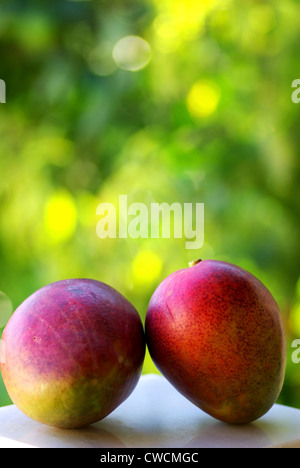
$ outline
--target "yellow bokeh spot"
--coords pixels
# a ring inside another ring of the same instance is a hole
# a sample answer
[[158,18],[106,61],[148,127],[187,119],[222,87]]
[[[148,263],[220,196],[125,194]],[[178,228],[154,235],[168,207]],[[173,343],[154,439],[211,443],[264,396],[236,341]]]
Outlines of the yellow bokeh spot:
[[133,279],[136,283],[141,284],[151,284],[158,279],[161,273],[162,267],[162,262],[159,256],[155,253],[151,251],[147,250],[141,250],[136,256],[133,261],[132,266]]
[[45,207],[44,218],[44,224],[46,235],[50,241],[59,243],[69,239],[74,233],[76,227],[77,215],[76,205],[72,196],[68,191],[60,191],[53,194],[48,200]]
[[153,0],[158,10],[158,14],[153,24],[156,35],[156,45],[159,50],[166,53],[174,52],[183,42],[195,39],[203,29],[207,15],[216,7],[226,0],[201,0],[201,3],[197,0]]
[[188,109],[191,115],[198,118],[202,118],[207,117],[213,114],[216,110],[218,106],[220,99],[220,91],[218,87],[213,83],[202,81],[198,81],[193,85],[188,94],[186,100]]
[[156,47],[161,51],[165,53],[173,52],[179,47],[182,42],[182,38],[180,33],[180,29],[178,25],[178,21],[174,17],[170,15],[161,14],[155,19],[154,23],[154,27],[156,34]]

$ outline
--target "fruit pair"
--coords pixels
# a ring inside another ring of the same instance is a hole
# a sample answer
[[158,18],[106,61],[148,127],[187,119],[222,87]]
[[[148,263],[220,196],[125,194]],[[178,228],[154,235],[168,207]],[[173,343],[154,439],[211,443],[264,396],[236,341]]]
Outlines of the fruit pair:
[[13,402],[28,416],[43,423],[60,427],[80,427],[97,421],[108,415],[130,395],[139,380],[145,353],[145,342],[158,369],[183,395],[206,412],[218,419],[232,423],[245,423],[255,420],[267,412],[275,402],[282,388],[286,361],[285,334],[278,306],[269,292],[261,282],[248,272],[228,263],[208,260],[193,262],[190,268],[177,271],[165,279],[154,292],[148,307],[144,332],[142,322],[135,308],[113,288],[97,281],[85,279],[63,280],[44,287],[25,300],[9,320],[2,337],[3,355],[1,368],[4,382]]

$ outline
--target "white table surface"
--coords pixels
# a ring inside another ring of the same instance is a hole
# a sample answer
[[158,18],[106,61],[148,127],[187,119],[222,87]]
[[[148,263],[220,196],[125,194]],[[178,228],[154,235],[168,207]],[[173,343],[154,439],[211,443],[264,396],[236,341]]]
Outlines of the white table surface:
[[258,420],[250,424],[241,426],[229,425],[216,420],[203,412],[182,396],[161,375],[150,375],[142,376],[136,388],[130,397],[112,413],[103,420],[86,428],[73,430],[59,429],[41,424],[30,419],[13,405],[0,408],[0,448],[19,447],[37,447],[41,448],[56,447],[66,447],[131,448],[135,447],[152,448],[209,448],[213,447],[260,448],[278,446],[287,442],[292,446],[298,446],[300,437],[300,410],[275,404],[268,413]]

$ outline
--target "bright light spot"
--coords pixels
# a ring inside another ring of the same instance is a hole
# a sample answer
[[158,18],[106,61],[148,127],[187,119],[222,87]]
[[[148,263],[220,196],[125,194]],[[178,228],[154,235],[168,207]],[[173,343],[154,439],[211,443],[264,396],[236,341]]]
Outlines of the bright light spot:
[[156,45],[159,50],[166,53],[170,53],[174,51],[179,47],[182,42],[180,31],[180,27],[178,27],[178,21],[172,15],[168,15],[160,14],[155,20],[153,25],[156,33]]
[[6,324],[10,317],[13,311],[13,307],[11,302],[7,295],[0,291],[0,328],[3,328]]
[[140,251],[134,259],[132,265],[133,278],[136,283],[145,284],[151,284],[158,279],[161,273],[162,267],[162,262],[159,256],[155,252],[144,250]]
[[119,67],[125,70],[134,72],[142,69],[147,66],[151,59],[152,54],[150,45],[143,39],[137,36],[126,36],[117,42],[113,49],[113,58]]
[[193,85],[188,94],[186,102],[189,111],[192,116],[200,118],[207,117],[213,114],[216,110],[220,100],[220,91],[218,87],[213,83],[202,81],[198,81]]
[[156,35],[155,41],[158,49],[166,54],[175,51],[183,42],[196,39],[203,30],[207,16],[214,8],[218,7],[221,2],[223,5],[226,0],[201,0],[201,3],[197,0],[153,0],[159,13],[153,24]]
[[66,191],[60,191],[51,196],[48,200],[45,209],[44,219],[45,231],[50,240],[56,242],[62,242],[70,238],[73,234],[76,228],[77,212],[74,200],[71,194]]

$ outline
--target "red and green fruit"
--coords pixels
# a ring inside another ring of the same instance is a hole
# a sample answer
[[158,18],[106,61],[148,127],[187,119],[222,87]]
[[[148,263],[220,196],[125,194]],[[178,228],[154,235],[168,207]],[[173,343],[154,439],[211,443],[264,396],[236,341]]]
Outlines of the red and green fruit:
[[2,337],[3,355],[1,369],[4,382],[12,401],[30,418],[49,425],[65,428],[81,427],[101,420],[110,413],[130,395],[139,380],[145,353],[145,340],[142,322],[135,308],[118,291],[103,283],[88,279],[72,279],[57,282],[44,287],[36,292],[23,302],[14,313],[7,324]]
[[272,295],[258,279],[248,272],[234,265],[218,261],[207,260],[193,262],[190,268],[183,269],[173,273],[158,286],[151,299],[147,310],[145,330],[147,342],[152,359],[163,375],[187,398],[210,415],[225,422],[238,424],[251,422],[265,414],[272,406],[279,395],[283,384],[286,360],[285,333],[279,309]]

